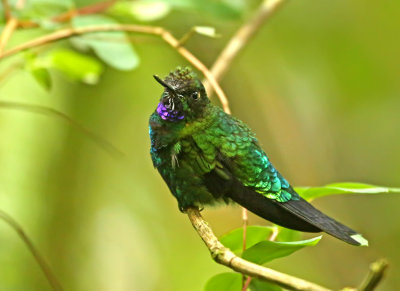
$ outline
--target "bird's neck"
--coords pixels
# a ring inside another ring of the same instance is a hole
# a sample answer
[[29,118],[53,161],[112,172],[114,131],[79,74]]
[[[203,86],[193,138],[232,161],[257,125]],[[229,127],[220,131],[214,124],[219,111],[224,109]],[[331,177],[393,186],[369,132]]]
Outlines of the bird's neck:
[[217,111],[220,110],[218,106],[212,105],[210,102],[203,111],[201,116],[193,120],[186,122],[184,127],[181,130],[179,134],[180,138],[184,138],[203,131],[212,125],[216,120],[218,116]]
[[159,113],[156,111],[153,113],[150,119],[150,130],[151,138],[155,140],[160,144],[166,146],[170,144],[173,144],[180,140],[199,132],[203,131],[213,124],[218,116],[217,111],[220,111],[219,107],[209,104],[205,109],[200,117],[189,121],[186,121],[185,119],[177,121],[172,121],[166,120],[160,117]]

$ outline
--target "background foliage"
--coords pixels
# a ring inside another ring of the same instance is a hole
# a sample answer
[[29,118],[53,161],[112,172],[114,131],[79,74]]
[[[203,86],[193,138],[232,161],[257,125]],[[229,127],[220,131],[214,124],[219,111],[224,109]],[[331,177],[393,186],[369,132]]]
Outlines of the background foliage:
[[[152,79],[151,74],[164,75],[177,66],[187,63],[157,37],[104,33],[78,37],[4,60],[0,64],[0,100],[47,106],[59,110],[111,142],[125,154],[122,158],[116,158],[67,122],[53,117],[0,108],[0,208],[7,211],[21,223],[46,257],[67,290],[202,290],[209,277],[228,270],[214,263],[187,220],[177,209],[175,201],[150,162],[147,121],[157,102],[161,89]],[[337,181],[357,181],[374,184],[399,186],[400,156],[397,151],[400,147],[400,107],[398,74],[400,41],[396,36],[400,26],[397,16],[400,5],[392,1],[380,1],[368,6],[364,1],[306,1],[290,1],[260,33],[234,64],[222,83],[231,103],[233,113],[251,125],[277,167],[295,185],[321,185]],[[334,196],[314,201],[317,206],[363,233],[370,241],[370,248],[354,248],[325,235],[317,247],[304,249],[288,257],[267,264],[273,268],[335,288],[360,282],[370,261],[382,255],[392,263],[387,278],[381,285],[381,290],[397,290],[400,286],[400,253],[397,246],[400,234],[400,222],[397,211],[400,196],[387,194],[374,196]],[[214,26],[221,37],[213,40],[196,34],[186,46],[209,66],[229,38],[257,6],[258,1],[198,1],[170,0],[166,1],[119,1],[103,15],[81,16],[73,19],[69,25],[80,26],[90,23],[148,23],[165,27],[179,37],[196,25]],[[0,224],[0,290],[47,290],[48,286],[35,262],[12,230]],[[57,15],[76,6],[80,7],[98,1],[31,0],[19,17],[37,20],[41,27],[16,33],[11,40],[10,47],[61,25],[48,21],[48,15]],[[242,225],[238,206],[204,210],[204,215],[219,235]],[[263,220],[250,215],[250,224],[267,225]],[[4,79],[1,74],[11,66],[16,70]]]

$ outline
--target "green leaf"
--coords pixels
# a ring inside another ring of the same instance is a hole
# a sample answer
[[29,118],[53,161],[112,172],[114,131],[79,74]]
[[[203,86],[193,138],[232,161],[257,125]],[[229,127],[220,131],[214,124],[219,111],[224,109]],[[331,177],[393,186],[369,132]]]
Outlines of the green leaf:
[[31,69],[30,72],[34,78],[44,89],[49,90],[51,89],[52,83],[51,77],[49,72],[48,69],[44,68],[33,68],[35,69]]
[[[137,55],[124,32],[96,32],[72,38],[72,44],[81,49],[92,49],[100,59],[110,66],[116,69],[125,71],[135,69],[139,64],[139,59]],[[112,25],[117,23],[116,21],[108,17],[100,15],[88,15],[86,16],[79,16],[72,19],[72,24],[75,28],[93,25],[103,25],[107,24]]]
[[38,83],[38,84],[46,90],[50,90],[51,88],[52,83],[50,74],[47,67],[45,63],[43,63],[41,58],[36,54],[28,51],[24,53],[25,63],[25,68],[32,76]]
[[335,183],[320,187],[295,187],[296,191],[305,199],[309,201],[317,198],[330,195],[345,194],[371,194],[394,193],[400,193],[400,188],[392,188],[372,185],[359,183],[353,183],[346,182],[342,183]]
[[214,27],[204,26],[196,26],[192,29],[197,33],[206,36],[214,38],[219,37],[220,35],[216,33],[216,29]]
[[75,5],[74,1],[72,0],[30,0],[29,3],[31,5],[43,6],[44,5],[51,5],[64,8],[65,9],[70,9],[74,7]]
[[[246,230],[246,247],[248,248],[260,242],[268,239],[271,234],[273,230],[271,227],[257,226],[248,226]],[[243,246],[243,228],[238,228],[224,235],[220,239],[221,243],[232,251],[237,254],[242,252]]]
[[213,0],[194,0],[190,1],[184,0],[165,0],[165,2],[171,5],[174,9],[179,10],[185,10],[221,18],[236,19],[243,15],[246,10],[246,6],[248,1],[240,0],[221,0],[217,1]]
[[255,278],[252,278],[252,279],[249,286],[251,291],[282,291],[282,288],[274,284],[259,280]]
[[171,5],[165,2],[161,1],[152,1],[140,0],[138,1],[120,2],[116,2],[107,12],[112,15],[126,17],[130,17],[140,21],[144,21],[146,22],[158,20],[166,16],[171,10]]
[[313,246],[318,243],[322,236],[321,236],[310,239],[301,241],[291,242],[280,242],[264,241],[260,242],[248,249],[244,250],[242,257],[247,260],[248,260],[257,264],[264,264],[274,259],[287,256],[298,250],[299,250],[306,246]]
[[238,273],[226,272],[228,273],[224,273],[218,274],[212,277],[208,280],[204,289],[204,291],[226,291],[241,290],[242,286],[242,275]]
[[33,21],[37,23],[42,26],[50,28],[56,25],[55,23],[51,21],[52,17],[68,11],[75,7],[74,1],[70,0],[32,0],[27,2],[24,9],[15,11],[18,19],[29,20]]
[[54,50],[49,53],[47,57],[48,67],[54,68],[63,73],[71,79],[83,82],[87,84],[96,84],[103,70],[101,63],[94,58],[75,52],[71,50],[63,49]]
[[278,229],[278,235],[276,241],[287,242],[291,241],[295,241],[300,240],[302,236],[302,232],[290,229],[280,226],[276,226]]

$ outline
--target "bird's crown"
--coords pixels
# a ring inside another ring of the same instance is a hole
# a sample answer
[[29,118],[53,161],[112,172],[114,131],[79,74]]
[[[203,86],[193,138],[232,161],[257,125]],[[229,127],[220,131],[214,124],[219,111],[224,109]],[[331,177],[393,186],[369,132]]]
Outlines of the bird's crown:
[[164,81],[168,84],[173,88],[178,91],[186,88],[194,88],[202,86],[200,81],[198,79],[197,75],[191,68],[187,67],[178,67],[173,71],[171,71]]

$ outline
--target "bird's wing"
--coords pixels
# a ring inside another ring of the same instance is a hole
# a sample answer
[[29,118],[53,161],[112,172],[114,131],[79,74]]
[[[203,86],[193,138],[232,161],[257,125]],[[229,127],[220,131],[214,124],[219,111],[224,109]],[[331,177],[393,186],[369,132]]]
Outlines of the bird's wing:
[[214,148],[209,158],[214,158],[213,168],[204,173],[204,182],[209,191],[215,195],[223,195],[228,197],[258,215],[277,224],[290,228],[303,231],[314,232],[323,231],[351,244],[358,245],[366,242],[357,232],[329,217],[318,210],[298,195],[286,180],[274,167],[250,130],[240,121],[231,117],[227,121],[219,123],[216,128],[211,128],[208,134],[203,135],[199,140],[194,139],[200,148]]
[[214,169],[221,170],[223,164],[229,170],[230,174],[243,184],[247,188],[251,189],[267,198],[280,202],[285,202],[300,197],[295,193],[289,191],[290,187],[289,183],[280,175],[269,160],[267,156],[260,146],[254,135],[248,127],[241,121],[231,116],[227,115],[223,112],[219,112],[220,116],[220,122],[214,124],[203,132],[193,135],[193,139],[203,154],[205,163],[210,165],[210,170]]

